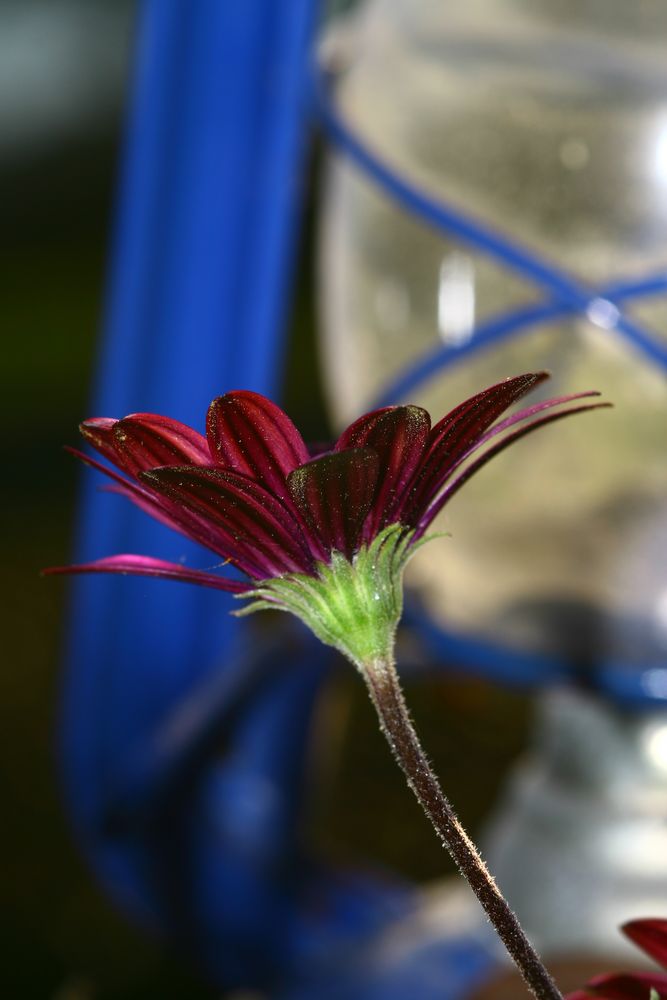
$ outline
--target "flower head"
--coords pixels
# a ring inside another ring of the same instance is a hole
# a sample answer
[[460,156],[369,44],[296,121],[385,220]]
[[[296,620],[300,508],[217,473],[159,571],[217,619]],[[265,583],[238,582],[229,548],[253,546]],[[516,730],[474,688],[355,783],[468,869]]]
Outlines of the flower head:
[[661,965],[665,972],[642,972],[605,974],[596,977],[587,983],[585,988],[569,995],[568,1000],[590,1000],[595,997],[605,1000],[667,1000],[667,919],[653,918],[646,918],[631,921],[622,926],[622,931],[651,958]]
[[170,578],[225,590],[255,599],[247,610],[268,606],[289,610],[302,617],[319,636],[356,660],[373,655],[382,635],[392,634],[401,612],[401,574],[408,559],[441,509],[466,481],[493,456],[527,433],[560,417],[605,404],[562,405],[598,393],[586,393],[543,401],[499,421],[504,412],[548,375],[539,372],[507,379],[466,400],[432,427],[428,412],[415,405],[388,407],[366,413],[345,430],[329,452],[313,457],[289,417],[269,399],[250,391],[233,391],[214,400],[207,413],[206,436],[168,417],[138,413],[121,419],[93,418],[80,425],[83,436],[116,470],[78,452],[74,453],[113,479],[113,489],[159,520],[213,551],[247,578],[243,580],[138,555],[118,555],[50,572],[128,573]]

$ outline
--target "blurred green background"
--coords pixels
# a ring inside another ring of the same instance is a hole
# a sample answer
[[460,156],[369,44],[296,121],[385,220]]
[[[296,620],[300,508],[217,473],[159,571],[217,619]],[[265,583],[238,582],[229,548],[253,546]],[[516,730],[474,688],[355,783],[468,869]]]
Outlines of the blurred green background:
[[[103,304],[104,274],[124,102],[127,91],[136,4],[123,0],[25,0],[0,3],[0,169],[3,185],[1,247],[4,294],[1,301],[4,355],[2,371],[5,567],[2,599],[4,647],[0,727],[3,810],[1,938],[4,997],[68,1000],[200,997],[212,995],[205,985],[124,920],[98,890],[72,844],[59,796],[55,736],[67,584],[39,578],[40,567],[67,562],[74,528],[76,487],[81,472],[61,448],[76,441],[76,425],[88,412],[97,333]],[[308,821],[313,841],[334,858],[362,863],[366,858],[414,878],[433,879],[452,871],[391,763],[358,679],[343,668],[326,698],[330,739],[321,762],[321,779]],[[527,707],[525,699],[460,678],[411,684],[407,694],[426,744],[450,794],[474,831],[497,794],[499,778],[522,744]],[[321,151],[313,156],[308,210],[293,318],[285,404],[308,438],[318,441],[328,434],[316,365],[313,273],[315,184]]]

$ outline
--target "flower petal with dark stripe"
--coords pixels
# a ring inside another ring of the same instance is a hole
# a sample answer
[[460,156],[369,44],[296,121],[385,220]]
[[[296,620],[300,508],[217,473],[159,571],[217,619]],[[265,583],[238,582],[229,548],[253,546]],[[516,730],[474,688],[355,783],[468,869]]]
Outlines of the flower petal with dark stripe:
[[665,972],[650,972],[614,973],[600,975],[589,981],[584,988],[570,995],[566,1000],[592,1000],[596,998],[603,1000],[667,1000],[667,918],[646,918],[631,921],[622,926],[622,932],[663,968]]
[[[110,466],[78,452],[73,452],[112,479],[112,488],[144,511],[218,555],[245,579],[192,569],[148,556],[124,555],[46,571],[53,573],[125,573],[191,582],[253,598],[248,610],[269,606],[295,612],[326,639],[357,660],[366,641],[365,656],[383,629],[392,634],[401,612],[403,568],[445,504],[471,476],[510,444],[541,426],[579,412],[609,405],[590,402],[593,392],[555,398],[499,418],[548,376],[543,372],[508,378],[463,402],[432,427],[428,412],[415,405],[387,407],[365,414],[346,429],[330,450],[312,456],[294,424],[277,405],[254,391],[233,391],[214,400],[208,411],[205,436],[173,419],[139,412],[120,419],[92,418],[81,425],[82,435]],[[375,638],[361,641],[355,622],[365,620]]]

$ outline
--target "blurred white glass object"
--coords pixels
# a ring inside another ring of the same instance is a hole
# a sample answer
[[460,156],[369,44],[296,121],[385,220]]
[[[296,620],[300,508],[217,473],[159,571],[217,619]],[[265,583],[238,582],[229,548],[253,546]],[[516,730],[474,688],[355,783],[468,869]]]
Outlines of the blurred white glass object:
[[[512,239],[593,289],[587,312],[526,330],[440,370],[405,400],[425,405],[436,418],[473,392],[517,372],[548,367],[554,374],[543,395],[599,389],[616,409],[567,420],[512,447],[474,479],[447,508],[442,525],[454,538],[427,545],[411,568],[410,579],[434,619],[450,632],[530,654],[556,654],[583,676],[598,665],[620,663],[637,670],[647,697],[667,700],[667,374],[619,335],[619,308],[604,289],[667,270],[667,2],[663,0],[534,0],[367,0],[343,34],[335,101],[343,117],[373,152],[411,184]],[[659,716],[634,716],[574,691],[545,697],[534,754],[514,780],[490,835],[492,865],[527,929],[548,952],[615,951],[624,947],[616,923],[657,908],[667,889],[664,779],[667,772],[667,728]],[[333,152],[325,189],[320,261],[323,297],[323,364],[332,411],[341,424],[368,408],[406,366],[439,345],[462,346],[494,315],[544,300],[544,291],[496,259],[434,231],[389,198],[354,166]],[[627,299],[623,312],[667,341],[667,294]],[[336,55],[336,28],[327,42]]]
[[584,951],[613,955],[624,951],[624,960],[637,961],[638,956],[618,932],[618,926],[631,919],[664,913],[667,896],[667,833],[665,795],[667,776],[667,716],[662,709],[637,714],[620,712],[578,691],[551,691],[539,701],[533,750],[515,771],[488,831],[486,856],[499,883],[524,922],[537,948],[552,954],[575,954]]
[[[587,314],[541,326],[467,357],[419,386],[409,397],[437,417],[466,396],[505,376],[545,366],[554,374],[543,395],[597,388],[616,409],[570,420],[519,443],[476,478],[447,509],[442,526],[453,533],[453,541],[427,547],[412,567],[411,583],[420,590],[431,614],[450,630],[525,651],[558,654],[585,668],[614,653],[609,636],[653,635],[655,642],[623,643],[628,663],[650,668],[665,662],[665,643],[659,638],[667,583],[667,535],[658,531],[655,547],[641,543],[647,573],[624,574],[642,524],[663,520],[667,493],[667,378],[615,330],[619,308],[602,294],[605,286],[667,269],[667,63],[667,3],[657,0],[590,2],[496,0],[370,0],[358,9],[354,32],[345,32],[345,50],[335,96],[342,115],[375,153],[411,183],[516,240],[596,290]],[[333,153],[325,191],[322,248],[324,367],[333,414],[341,424],[359,414],[408,364],[439,343],[460,346],[492,315],[542,300],[545,293],[501,263],[430,229],[380,192],[358,169]],[[624,302],[626,314],[667,338],[667,295]]]

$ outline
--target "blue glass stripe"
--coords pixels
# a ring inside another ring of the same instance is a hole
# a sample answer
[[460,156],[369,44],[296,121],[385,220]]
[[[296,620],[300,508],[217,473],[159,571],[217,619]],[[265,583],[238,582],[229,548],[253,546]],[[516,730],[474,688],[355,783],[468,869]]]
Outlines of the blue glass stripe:
[[[571,310],[587,314],[600,298],[599,293],[584,286],[559,268],[513,240],[443,201],[435,199],[411,184],[371,150],[354,132],[337,112],[329,93],[326,75],[315,67],[311,79],[312,98],[315,111],[329,138],[341,153],[353,162],[387,194],[408,211],[432,227],[492,257],[540,287],[551,296],[569,306]],[[619,311],[613,327],[651,360],[667,369],[667,345]]]
[[[286,313],[301,194],[302,161],[307,135],[303,88],[317,8],[315,0],[244,0],[243,4],[204,0],[194,5],[178,0],[149,0],[141,6],[132,101],[126,130],[101,355],[91,413],[118,416],[134,410],[162,411],[201,428],[207,403],[231,387],[249,387],[275,396],[281,380]],[[61,714],[61,750],[67,797],[80,840],[115,895],[144,918],[165,928],[171,920],[152,867],[153,842],[112,835],[106,827],[111,804],[135,787],[156,791],[168,762],[151,752],[157,730],[217,671],[231,671],[244,644],[245,627],[228,615],[234,603],[222,595],[196,588],[135,579],[80,578],[73,585],[68,667]],[[119,498],[98,492],[99,476],[86,471],[76,557],[85,560],[113,552],[138,551],[208,567],[216,558],[157,524]],[[303,681],[303,698],[275,699],[275,728],[302,735],[317,683]],[[254,752],[254,761],[282,776],[286,803],[299,792],[289,740],[282,758],[280,743]],[[296,809],[285,805],[286,838],[296,837]],[[266,903],[272,888],[268,879],[259,883]],[[198,898],[201,920],[209,900]]]
[[[545,655],[505,646],[467,634],[459,634],[442,628],[415,602],[407,598],[404,619],[405,624],[415,630],[419,638],[434,659],[429,662],[429,669],[441,669],[445,674],[464,669],[493,683],[526,689],[557,685],[578,686],[584,682],[587,689],[593,690],[613,701],[633,708],[650,710],[667,703],[667,667],[639,665],[610,660],[588,668],[584,677],[569,661],[559,657]],[[403,666],[413,673],[420,673],[424,667],[408,662]]]
[[[524,306],[498,315],[476,328],[470,340],[458,347],[439,343],[420,358],[408,365],[394,381],[384,388],[372,406],[386,406],[406,398],[407,394],[444,369],[510,336],[525,334],[535,327],[559,320],[573,314],[572,308],[556,301],[542,304]],[[600,294],[604,297],[618,302],[663,293],[667,290],[667,276],[661,272],[636,282],[618,283],[611,285]]]

